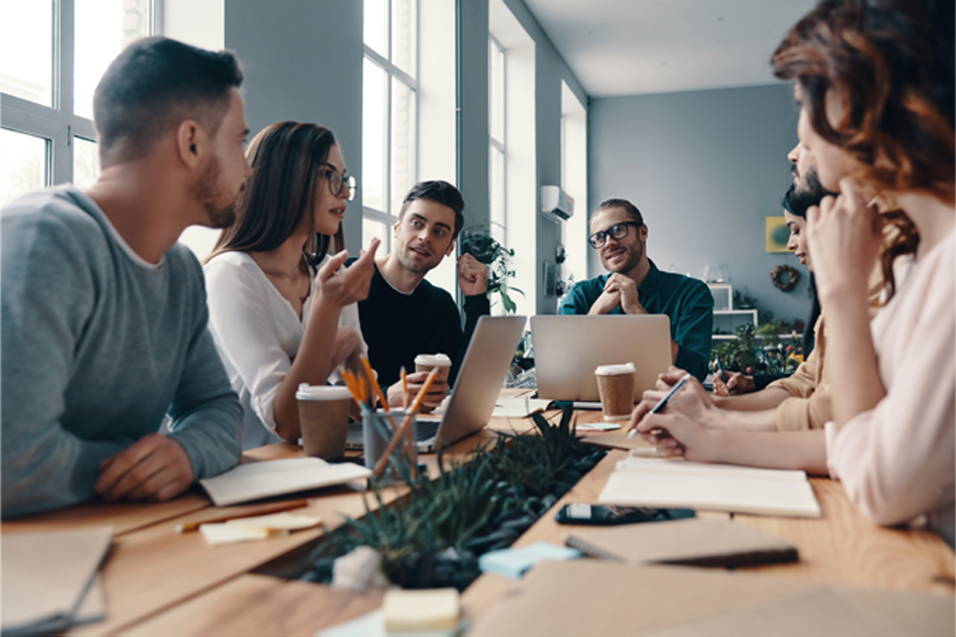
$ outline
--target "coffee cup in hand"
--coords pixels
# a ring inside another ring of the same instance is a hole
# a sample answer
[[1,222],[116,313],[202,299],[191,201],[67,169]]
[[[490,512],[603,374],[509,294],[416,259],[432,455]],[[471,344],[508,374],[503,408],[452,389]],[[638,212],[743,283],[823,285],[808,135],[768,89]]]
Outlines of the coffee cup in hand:
[[[420,354],[414,360],[416,372],[424,372],[428,373],[433,370],[437,369],[436,377],[434,383],[443,382],[447,383],[451,365],[451,360],[446,354],[440,353],[435,354]],[[425,406],[437,407],[439,403],[424,402]]]
[[296,394],[298,404],[301,438],[305,455],[327,459],[340,457],[344,455],[348,431],[348,422],[352,398],[348,388],[339,386],[315,386],[302,383]]
[[595,373],[605,421],[617,421],[626,420],[630,417],[633,406],[633,399],[634,381],[636,370],[633,363],[612,365],[603,365],[595,369]]

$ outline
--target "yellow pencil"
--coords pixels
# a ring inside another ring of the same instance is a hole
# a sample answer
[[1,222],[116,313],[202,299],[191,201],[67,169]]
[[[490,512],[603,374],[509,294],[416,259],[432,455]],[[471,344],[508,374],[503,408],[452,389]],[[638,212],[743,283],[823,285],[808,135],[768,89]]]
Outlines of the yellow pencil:
[[395,433],[386,449],[375,468],[374,473],[375,477],[380,477],[384,469],[386,463],[400,439],[404,436],[414,418],[414,414],[419,408],[435,379],[438,372],[437,368],[430,372],[422,388],[414,399],[412,406],[409,412],[405,417],[401,425]]

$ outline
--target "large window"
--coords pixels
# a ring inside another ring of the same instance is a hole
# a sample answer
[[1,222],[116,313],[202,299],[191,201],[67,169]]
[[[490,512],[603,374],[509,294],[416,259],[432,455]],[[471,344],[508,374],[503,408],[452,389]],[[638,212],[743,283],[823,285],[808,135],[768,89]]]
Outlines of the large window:
[[491,229],[494,237],[504,245],[508,244],[506,226],[507,215],[506,202],[506,107],[505,52],[502,46],[493,36],[489,36],[489,192]]
[[364,0],[364,32],[365,54],[363,73],[363,154],[361,183],[363,204],[363,244],[367,246],[373,237],[384,239],[381,254],[389,249],[390,228],[396,220],[404,195],[417,180],[418,56],[418,40],[417,36],[418,0]]
[[3,118],[0,134],[0,207],[24,193],[52,184],[73,182],[83,187],[91,185],[98,178],[99,168],[92,117],[92,96],[96,85],[111,60],[130,42],[156,31],[153,0],[4,0],[0,5],[0,60],[4,61],[0,75],[0,96]]

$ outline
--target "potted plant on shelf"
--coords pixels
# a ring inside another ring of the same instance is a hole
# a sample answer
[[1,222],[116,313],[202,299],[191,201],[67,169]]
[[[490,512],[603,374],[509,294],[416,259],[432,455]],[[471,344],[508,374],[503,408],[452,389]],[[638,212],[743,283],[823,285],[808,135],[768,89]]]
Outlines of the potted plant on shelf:
[[490,299],[497,293],[505,313],[515,313],[517,309],[516,304],[509,294],[515,292],[524,296],[524,292],[517,288],[509,287],[507,280],[515,275],[514,271],[509,269],[509,259],[514,256],[514,250],[506,248],[497,241],[490,232],[491,224],[486,223],[477,225],[462,231],[460,242],[462,252],[470,255],[488,267],[488,294]]

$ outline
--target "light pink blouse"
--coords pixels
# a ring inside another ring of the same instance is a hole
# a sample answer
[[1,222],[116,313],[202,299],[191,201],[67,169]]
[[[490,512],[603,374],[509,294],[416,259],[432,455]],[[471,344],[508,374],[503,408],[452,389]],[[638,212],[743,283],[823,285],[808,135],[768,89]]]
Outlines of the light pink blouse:
[[956,492],[956,256],[956,235],[952,233],[918,261],[908,258],[909,263],[896,270],[897,293],[870,324],[886,395],[873,410],[860,414],[839,430],[832,421],[825,426],[830,475],[841,480],[851,501],[868,517],[879,524],[890,525],[917,520],[926,513],[930,526],[953,546]]

